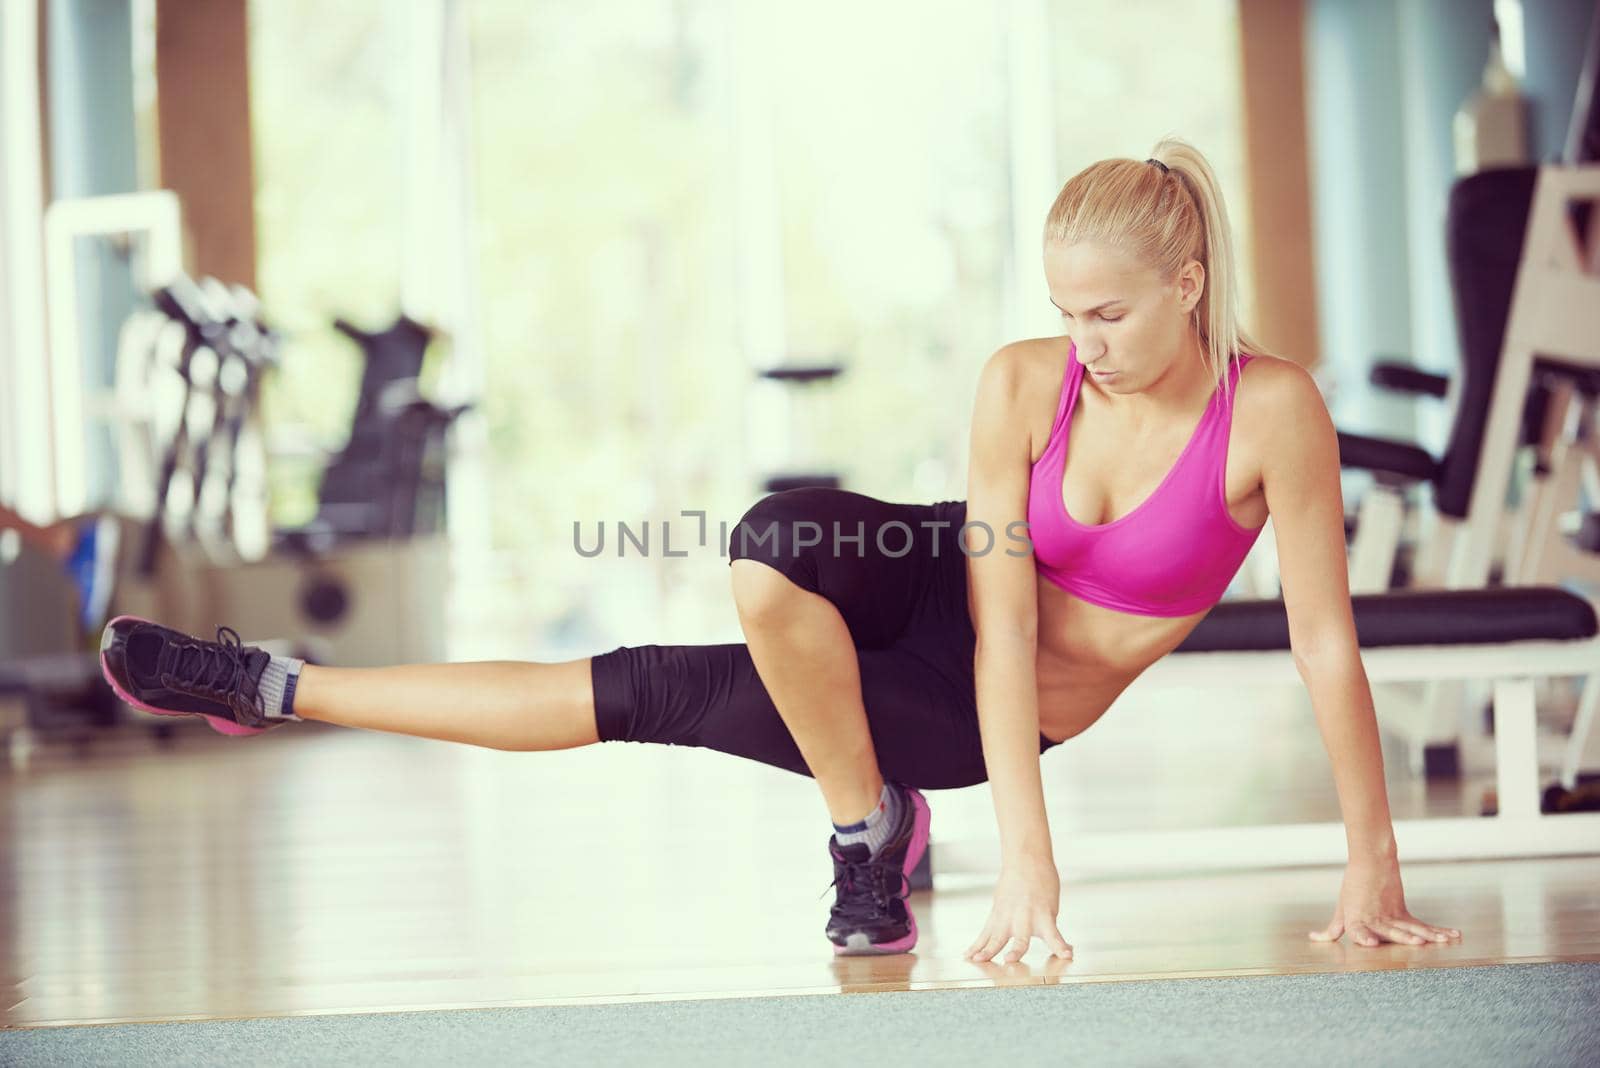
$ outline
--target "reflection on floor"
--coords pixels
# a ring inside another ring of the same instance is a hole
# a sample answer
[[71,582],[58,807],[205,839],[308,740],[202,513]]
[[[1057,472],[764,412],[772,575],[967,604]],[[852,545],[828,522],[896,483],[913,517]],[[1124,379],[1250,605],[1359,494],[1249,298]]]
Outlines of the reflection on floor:
[[[1178,704],[1170,697],[1144,708],[1124,708],[1044,758],[1044,776],[1065,890],[1060,927],[1077,952],[1072,963],[1049,961],[1038,942],[1018,966],[972,965],[961,958],[988,913],[990,885],[952,880],[913,898],[923,937],[912,955],[835,960],[821,933],[830,900],[826,815],[811,780],[704,750],[619,744],[548,754],[515,754],[309,724],[250,739],[226,739],[195,723],[164,749],[135,725],[99,740],[86,760],[47,749],[25,774],[0,773],[1,1019],[7,1026],[658,997],[686,997],[1453,965],[1514,960],[1600,959],[1600,858],[1406,866],[1407,902],[1421,918],[1463,929],[1461,945],[1369,948],[1308,943],[1305,932],[1327,922],[1340,883],[1338,868],[1108,881],[1074,876],[1072,830],[1338,819],[1329,770],[1304,698]],[[1483,780],[1445,791],[1411,781],[1392,753],[1388,757],[1395,817],[1473,813]],[[993,833],[990,793],[987,787],[931,793],[935,837]]]

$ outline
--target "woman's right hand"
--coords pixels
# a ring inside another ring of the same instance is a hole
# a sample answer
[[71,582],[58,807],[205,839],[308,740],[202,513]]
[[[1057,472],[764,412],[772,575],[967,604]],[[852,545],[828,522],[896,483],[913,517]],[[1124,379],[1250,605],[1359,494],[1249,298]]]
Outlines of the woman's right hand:
[[1026,953],[1034,936],[1042,938],[1054,956],[1070,959],[1073,951],[1059,931],[1056,923],[1060,902],[1060,879],[1052,858],[1021,858],[1004,862],[995,890],[991,912],[982,932],[965,953],[967,960],[988,961],[1011,944],[1003,963],[1015,963]]

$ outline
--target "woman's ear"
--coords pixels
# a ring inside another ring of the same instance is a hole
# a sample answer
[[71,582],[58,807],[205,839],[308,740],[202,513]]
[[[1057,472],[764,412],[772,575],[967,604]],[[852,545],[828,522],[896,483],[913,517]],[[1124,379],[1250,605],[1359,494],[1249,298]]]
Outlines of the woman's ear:
[[1178,282],[1178,289],[1181,308],[1186,315],[1193,312],[1197,307],[1204,293],[1205,275],[1205,268],[1198,260],[1191,260],[1179,271]]

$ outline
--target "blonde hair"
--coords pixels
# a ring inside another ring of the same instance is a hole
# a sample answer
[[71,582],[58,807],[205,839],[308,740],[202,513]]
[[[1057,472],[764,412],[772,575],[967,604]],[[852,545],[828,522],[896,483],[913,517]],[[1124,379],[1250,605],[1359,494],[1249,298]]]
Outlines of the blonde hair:
[[1243,350],[1256,355],[1267,351],[1244,332],[1239,320],[1234,245],[1223,196],[1212,168],[1198,149],[1180,138],[1168,137],[1159,141],[1150,155],[1167,169],[1153,163],[1121,158],[1102,160],[1087,167],[1067,181],[1046,216],[1044,244],[1091,242],[1117,249],[1152,267],[1169,283],[1187,261],[1198,260],[1206,270],[1202,295],[1194,310],[1194,323],[1204,347],[1207,365],[1219,387],[1226,389],[1228,364]]

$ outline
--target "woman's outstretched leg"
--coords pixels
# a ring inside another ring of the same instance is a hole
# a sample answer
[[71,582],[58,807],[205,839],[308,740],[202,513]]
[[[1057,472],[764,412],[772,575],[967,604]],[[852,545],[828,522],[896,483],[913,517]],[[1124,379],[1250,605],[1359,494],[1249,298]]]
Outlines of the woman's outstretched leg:
[[235,632],[221,627],[214,642],[126,615],[108,623],[101,640],[102,672],[119,696],[130,705],[156,714],[204,716],[217,731],[232,735],[257,734],[299,718],[517,751],[571,748],[597,742],[590,658],[554,663],[496,661],[358,669],[313,667],[243,644]]
[[294,696],[293,712],[303,719],[515,751],[540,751],[571,748],[598,743],[589,658],[552,663],[496,661],[359,668],[303,667]]

